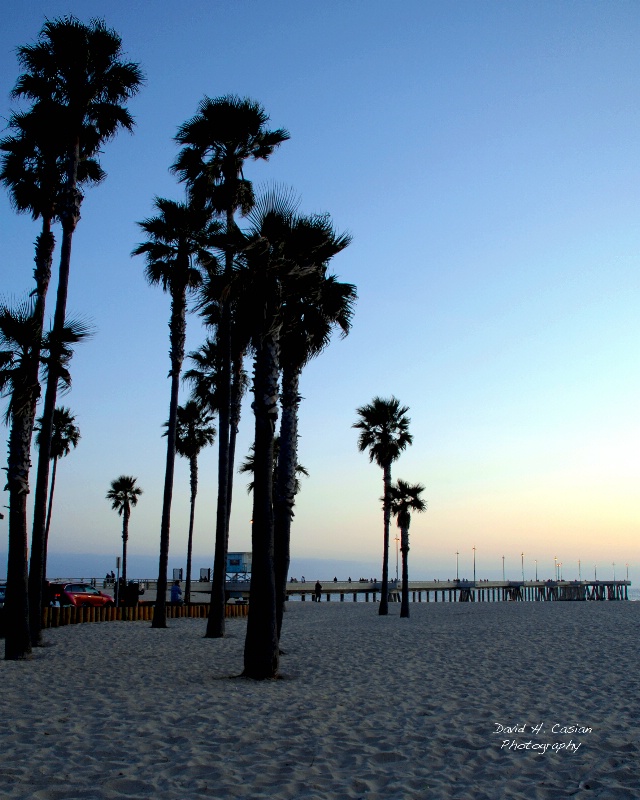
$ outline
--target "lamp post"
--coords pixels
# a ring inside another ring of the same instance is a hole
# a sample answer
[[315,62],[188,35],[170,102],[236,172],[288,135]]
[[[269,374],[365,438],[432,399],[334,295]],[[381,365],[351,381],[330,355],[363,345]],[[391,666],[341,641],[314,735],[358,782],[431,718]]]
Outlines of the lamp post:
[[474,545],[473,550],[473,579],[475,585],[476,579],[476,548]]
[[615,583],[615,562],[612,562],[613,570],[613,580]]
[[578,560],[579,572],[579,580],[581,583],[581,562],[582,561]]
[[626,567],[626,580],[628,583],[629,577],[629,565],[627,562]]
[[505,582],[505,557],[503,554],[502,559],[502,566],[503,578],[503,582]]
[[521,560],[522,580],[524,584],[524,554],[525,553],[521,552]]
[[594,581],[597,581],[597,565],[594,565]]
[[459,579],[459,551],[456,551],[456,581],[460,580]]
[[538,575],[537,558],[535,561],[535,577],[536,583],[538,580]]
[[558,581],[557,580],[558,573],[557,570],[557,556],[554,556],[554,580]]

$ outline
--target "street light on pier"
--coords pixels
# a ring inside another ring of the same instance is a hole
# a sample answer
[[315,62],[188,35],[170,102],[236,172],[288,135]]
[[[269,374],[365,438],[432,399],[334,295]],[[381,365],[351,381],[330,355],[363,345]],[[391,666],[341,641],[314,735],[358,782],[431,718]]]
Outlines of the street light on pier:
[[627,562],[626,567],[626,580],[628,583],[629,577],[629,565]]
[[579,579],[581,583],[581,562],[582,561],[578,560],[579,572]]
[[612,562],[613,570],[613,580],[615,583],[615,562]]
[[557,556],[554,556],[554,580],[558,581],[557,580],[557,574],[558,576],[557,567]]
[[536,583],[538,580],[538,573],[537,558],[535,561],[535,577]]
[[597,565],[594,565],[594,581],[597,581]]
[[502,566],[503,578],[503,582],[505,582],[505,557],[503,554],[502,559]]
[[476,579],[476,548],[475,546],[471,549],[473,549],[473,579],[475,585]]
[[459,579],[459,568],[458,570],[459,564],[459,551],[456,551],[456,581],[460,580]]
[[525,553],[521,552],[521,560],[522,580],[524,584],[524,554]]

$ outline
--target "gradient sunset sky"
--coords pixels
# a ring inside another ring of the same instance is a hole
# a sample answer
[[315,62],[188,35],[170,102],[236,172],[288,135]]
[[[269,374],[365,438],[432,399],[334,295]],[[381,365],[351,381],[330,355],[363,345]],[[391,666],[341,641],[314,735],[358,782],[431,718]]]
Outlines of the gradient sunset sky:
[[[121,522],[104,497],[113,478],[133,474],[145,492],[131,518],[130,558],[157,556],[166,446],[161,427],[169,412],[168,339],[169,298],[144,282],[144,261],[129,254],[141,238],[135,222],[151,215],[154,195],[182,199],[183,191],[168,170],[178,151],[172,137],[205,95],[239,94],[262,102],[274,127],[286,127],[292,136],[266,164],[247,164],[246,174],[258,187],[278,181],[300,194],[302,212],[329,212],[339,230],[349,230],[354,242],[331,265],[341,279],[357,284],[359,298],[350,337],[336,341],[303,373],[300,460],[310,470],[296,508],[292,548],[294,557],[379,562],[382,548],[382,471],[357,452],[356,407],[393,394],[409,407],[414,444],[393,467],[394,477],[425,484],[429,509],[411,523],[412,576],[454,578],[457,549],[461,576],[471,577],[472,547],[476,547],[478,577],[501,577],[503,555],[508,578],[519,578],[523,552],[526,577],[551,577],[556,556],[567,578],[582,576],[622,577],[628,563],[631,580],[640,580],[639,274],[640,242],[640,10],[636,2],[464,2],[349,0],[220,0],[80,2],[11,1],[4,6],[0,42],[0,106],[5,121],[13,107],[8,95],[19,73],[14,48],[35,39],[45,19],[72,13],[85,22],[98,15],[121,34],[128,57],[141,63],[147,83],[130,105],[137,123],[134,135],[122,134],[103,149],[107,181],[87,193],[73,247],[68,311],[90,318],[98,333],[74,356],[72,393],[58,400],[74,411],[83,436],[77,450],[60,462],[50,544],[53,553],[105,554],[105,571],[121,549]],[[13,214],[5,191],[0,194],[1,298],[19,298],[31,289],[33,246],[39,224]],[[201,456],[194,567],[209,565],[214,555],[216,448]],[[179,461],[175,483],[169,567],[184,565],[189,495],[187,463]],[[242,475],[236,478],[230,548],[249,550],[251,505]],[[253,437],[249,395],[241,425],[238,460],[244,457]],[[189,317],[188,349],[197,349],[205,336],[197,318]],[[0,524],[5,550],[7,516]]]

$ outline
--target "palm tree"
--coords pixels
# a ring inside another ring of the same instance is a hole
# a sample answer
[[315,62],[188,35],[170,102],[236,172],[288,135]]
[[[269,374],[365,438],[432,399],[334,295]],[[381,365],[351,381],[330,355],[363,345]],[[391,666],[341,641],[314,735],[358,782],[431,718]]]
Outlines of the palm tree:
[[[136,478],[132,476],[122,475],[111,482],[111,487],[107,493],[106,499],[112,501],[112,509],[117,511],[119,515],[123,517],[123,527],[122,531],[123,545],[123,566],[122,577],[123,585],[127,586],[127,547],[129,528],[129,520],[131,511],[131,507],[136,507],[139,496],[143,493],[142,489],[136,485]],[[120,602],[123,598],[119,598]]]
[[210,212],[194,205],[156,198],[155,205],[160,214],[138,224],[150,239],[133,249],[133,255],[145,254],[147,263],[145,274],[150,285],[159,285],[171,294],[171,307],[170,330],[171,388],[167,437],[167,453],[160,540],[160,554],[157,593],[152,626],[166,628],[166,597],[171,507],[176,446],[177,411],[181,370],[184,357],[186,329],[187,295],[201,284],[202,276],[199,266],[210,263],[214,260],[209,248],[219,229],[217,223],[212,221]]
[[[255,355],[253,408],[255,417],[253,514],[251,595],[254,601],[250,607],[245,646],[244,674],[256,678],[273,677],[278,669],[278,607],[282,605],[287,575],[282,576],[284,557],[280,556],[278,568],[275,561],[275,532],[273,470],[275,426],[277,420],[281,338],[286,327],[290,308],[307,296],[305,290],[313,277],[321,274],[326,261],[348,243],[348,238],[335,237],[325,217],[306,218],[297,216],[297,202],[293,196],[276,188],[260,199],[250,216],[252,230],[243,257],[247,267],[238,271],[237,284],[243,284],[241,311],[252,323],[252,349]],[[290,518],[292,504],[285,511]],[[290,472],[295,476],[295,460]],[[295,484],[288,491],[295,492]]]
[[[30,114],[40,122],[42,136],[51,134],[62,147],[60,158],[64,165],[64,183],[56,197],[56,215],[62,226],[61,252],[52,341],[60,343],[65,322],[72,238],[79,219],[82,196],[79,187],[81,161],[96,155],[104,143],[114,137],[120,128],[133,129],[133,119],[123,103],[137,92],[143,79],[139,65],[123,60],[121,37],[97,18],[87,26],[72,16],[45,22],[35,43],[18,47],[18,61],[25,71],[18,79],[12,95],[34,101]],[[42,603],[42,589],[44,577],[46,512],[51,442],[59,375],[49,369],[43,411],[35,496],[29,588],[32,609],[39,609]],[[52,353],[54,363],[59,360],[58,354]],[[50,124],[41,123],[42,118],[48,118]]]
[[356,412],[361,418],[351,426],[361,431],[358,441],[358,448],[361,453],[368,449],[370,462],[376,462],[383,470],[384,487],[383,502],[384,524],[382,579],[381,600],[379,610],[380,615],[388,615],[388,574],[391,478],[391,464],[397,460],[403,450],[412,443],[413,438],[408,429],[410,420],[406,415],[409,409],[401,404],[393,395],[390,399],[375,397],[370,404],[358,408]]
[[[48,542],[57,469],[57,461],[70,453],[71,449],[75,449],[80,439],[80,430],[75,424],[75,417],[68,408],[61,406],[55,408],[53,423],[53,434],[51,444],[51,458],[53,462],[45,531],[45,558],[43,566],[43,573],[46,579],[46,559],[48,548]],[[41,423],[40,417],[37,428],[38,432],[35,443],[39,446],[39,427]]]
[[[54,347],[52,332],[42,338],[38,319],[34,313],[35,301],[26,301],[13,310],[4,305],[0,306],[0,362],[0,395],[11,397],[5,419],[11,423],[7,472],[7,487],[10,499],[9,532],[9,554],[7,570],[7,635],[4,655],[8,660],[28,657],[31,651],[31,641],[38,645],[41,626],[41,607],[30,604],[28,596],[27,555],[28,550],[26,498],[29,492],[30,444],[35,421],[36,406],[40,390],[39,382],[34,386],[31,377],[33,370],[32,360],[36,359],[45,366],[47,373],[54,371],[63,385],[69,387],[71,379],[67,366],[72,354],[70,346],[81,341],[89,335],[89,330],[82,322],[68,321]],[[29,646],[25,645],[25,636],[29,637]]]
[[7,488],[9,492],[9,531],[7,577],[7,598],[5,608],[5,660],[28,659],[32,653],[29,618],[27,559],[28,544],[27,529],[27,496],[29,492],[30,444],[39,389],[35,390],[31,379],[31,360],[39,350],[41,337],[38,332],[38,322],[33,313],[34,302],[30,301],[11,309],[4,305],[0,306],[0,395],[10,398],[4,421],[10,423],[9,452],[7,467]]
[[426,487],[420,484],[409,484],[399,478],[396,484],[391,485],[390,500],[391,513],[396,517],[397,524],[401,532],[402,574],[402,588],[401,617],[409,618],[408,564],[409,540],[409,531],[412,510],[419,513],[426,511],[426,503],[420,496]]
[[286,593],[287,576],[289,571],[291,526],[298,483],[295,479],[295,466],[297,462],[298,428],[298,415],[300,400],[299,385],[302,369],[329,344],[332,330],[337,327],[345,337],[350,329],[356,294],[354,285],[338,282],[335,276],[326,276],[328,261],[349,244],[350,236],[336,234],[327,215],[299,219],[295,226],[302,246],[294,257],[302,263],[317,260],[320,267],[295,283],[295,290],[287,299],[283,325],[280,335],[280,359],[282,371],[282,384],[280,436],[281,445],[277,473],[274,479],[274,524],[278,633],[280,637]]
[[[176,451],[179,456],[189,459],[191,496],[190,501],[190,516],[188,536],[186,577],[185,594],[184,599],[185,603],[190,603],[192,547],[196,497],[198,485],[198,455],[204,447],[214,443],[216,431],[212,424],[213,418],[210,412],[201,409],[196,400],[190,400],[183,406],[178,406],[177,412],[176,435]],[[168,421],[164,427],[170,427]]]
[[[289,135],[285,129],[269,130],[265,127],[270,119],[260,104],[247,98],[228,95],[216,98],[203,97],[196,114],[179,128],[176,140],[183,148],[172,168],[187,185],[190,195],[207,201],[213,210],[225,217],[224,270],[227,284],[231,278],[240,235],[235,222],[236,211],[247,214],[254,204],[253,187],[244,176],[244,163],[249,160],[267,160],[273,152]],[[221,297],[221,310],[217,333],[219,357],[218,488],[215,555],[211,602],[206,637],[223,637],[225,628],[225,581],[229,526],[230,486],[229,458],[231,415],[231,393],[232,329],[230,301]]]

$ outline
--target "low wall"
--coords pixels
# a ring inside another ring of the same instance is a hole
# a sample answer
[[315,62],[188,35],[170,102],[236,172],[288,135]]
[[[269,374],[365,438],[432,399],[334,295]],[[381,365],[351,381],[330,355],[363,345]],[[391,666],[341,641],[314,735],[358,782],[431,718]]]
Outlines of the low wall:
[[[53,628],[65,625],[89,622],[106,622],[119,620],[126,621],[153,620],[153,605],[140,605],[129,607],[77,607],[69,606],[45,608],[43,612],[43,628]],[[177,618],[207,618],[209,613],[209,604],[193,604],[178,606],[166,605],[166,619]],[[247,617],[249,604],[226,604],[226,617]]]

